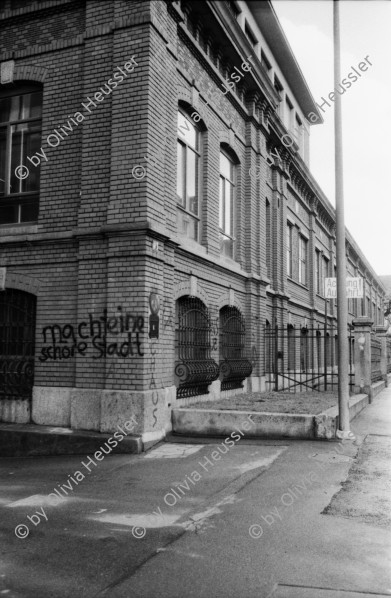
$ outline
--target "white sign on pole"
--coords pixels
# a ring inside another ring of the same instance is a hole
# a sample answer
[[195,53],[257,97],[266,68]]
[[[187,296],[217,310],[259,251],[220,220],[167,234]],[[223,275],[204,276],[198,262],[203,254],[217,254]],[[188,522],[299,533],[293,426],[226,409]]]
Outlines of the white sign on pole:
[[6,290],[5,289],[6,269],[5,267],[1,267],[0,270],[0,291]]
[[[347,299],[363,298],[363,279],[359,277],[346,277],[346,289]],[[325,278],[325,299],[337,299],[337,280],[334,276],[333,278]]]
[[360,298],[364,298],[363,289],[363,279],[359,277],[347,277],[346,280],[347,298],[349,299]]

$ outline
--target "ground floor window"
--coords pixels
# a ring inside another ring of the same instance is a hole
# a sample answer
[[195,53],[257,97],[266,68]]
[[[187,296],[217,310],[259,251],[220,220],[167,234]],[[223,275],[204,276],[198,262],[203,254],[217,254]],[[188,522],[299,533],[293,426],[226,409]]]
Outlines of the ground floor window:
[[182,398],[200,395],[208,393],[208,388],[212,381],[217,379],[219,375],[219,366],[211,357],[211,322],[207,308],[201,300],[193,297],[186,296],[177,300],[176,321],[176,355],[175,372],[177,380],[177,398]]
[[15,400],[31,400],[32,392],[34,376],[35,328],[36,297],[28,293],[14,289],[8,289],[0,293],[0,400],[8,399]]
[[220,325],[220,361],[221,385],[221,390],[227,390],[243,387],[243,381],[252,373],[252,364],[245,356],[245,321],[241,313],[236,307],[228,306],[224,306],[220,311],[220,315],[219,319]]

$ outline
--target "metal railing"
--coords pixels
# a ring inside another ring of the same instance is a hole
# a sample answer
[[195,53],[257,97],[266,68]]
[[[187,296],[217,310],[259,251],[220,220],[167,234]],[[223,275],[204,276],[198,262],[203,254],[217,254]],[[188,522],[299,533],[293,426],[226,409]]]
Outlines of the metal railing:
[[387,354],[387,373],[391,373],[391,338],[387,338],[386,340]]
[[[318,327],[314,328],[287,326],[289,327],[265,326],[265,377],[268,390],[298,392],[314,390],[319,391],[337,390],[338,382],[338,339],[335,328]],[[347,333],[349,341],[349,385],[353,387],[354,369],[354,340],[349,329]]]
[[383,378],[381,370],[381,341],[376,338],[372,336],[371,341],[371,381],[376,382],[382,380]]

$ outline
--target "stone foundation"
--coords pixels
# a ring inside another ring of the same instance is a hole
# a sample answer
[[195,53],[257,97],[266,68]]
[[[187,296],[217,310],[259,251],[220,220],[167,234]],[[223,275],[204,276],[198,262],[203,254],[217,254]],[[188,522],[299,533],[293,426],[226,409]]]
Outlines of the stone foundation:
[[[116,432],[118,426],[123,426],[124,422],[133,417],[137,424],[134,429],[134,433],[142,436],[143,442],[157,441],[164,437],[171,429],[171,407],[175,402],[176,388],[173,386],[168,388],[144,391],[122,391],[95,389],[82,389],[58,387],[34,387],[33,394],[32,422],[36,424],[64,427],[69,427],[73,429],[97,431],[104,433]],[[22,423],[29,422],[29,418]]]

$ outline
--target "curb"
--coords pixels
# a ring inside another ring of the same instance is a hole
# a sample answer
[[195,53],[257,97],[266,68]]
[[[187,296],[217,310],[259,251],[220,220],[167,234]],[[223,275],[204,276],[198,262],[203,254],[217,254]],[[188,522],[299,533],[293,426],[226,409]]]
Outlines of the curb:
[[[323,440],[330,440],[335,438],[338,427],[338,406],[329,409],[317,415],[307,414],[295,414],[228,410],[185,408],[172,409],[172,432],[177,435],[198,436],[228,436],[240,427],[242,422],[250,415],[255,427],[248,430],[245,435],[247,438],[294,439]],[[349,403],[349,411],[351,421],[363,409],[369,404],[369,397],[365,394],[350,396]]]
[[[109,438],[113,438],[113,434],[102,433],[30,424],[0,424],[0,457],[26,457],[94,454]],[[143,450],[142,436],[134,435],[129,435],[112,448],[112,453],[119,454],[140,454]]]

